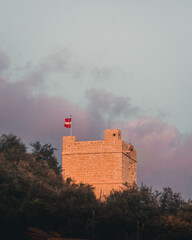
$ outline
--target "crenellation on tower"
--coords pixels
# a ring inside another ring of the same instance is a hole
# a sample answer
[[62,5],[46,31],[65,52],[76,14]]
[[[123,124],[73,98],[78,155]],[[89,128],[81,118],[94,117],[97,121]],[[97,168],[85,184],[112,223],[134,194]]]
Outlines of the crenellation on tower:
[[106,129],[105,132],[105,141],[114,141],[121,140],[121,130],[117,129]]
[[97,197],[104,195],[108,195],[112,189],[117,190],[121,188],[126,181],[129,184],[137,183],[137,164],[136,151],[132,145],[124,142],[121,138],[121,131],[118,129],[106,129],[105,132],[105,140],[93,141],[77,141],[76,137],[72,136],[64,136],[63,139],[62,165],[63,175],[63,179],[70,177],[78,183],[84,183],[92,185],[95,187],[95,192]]

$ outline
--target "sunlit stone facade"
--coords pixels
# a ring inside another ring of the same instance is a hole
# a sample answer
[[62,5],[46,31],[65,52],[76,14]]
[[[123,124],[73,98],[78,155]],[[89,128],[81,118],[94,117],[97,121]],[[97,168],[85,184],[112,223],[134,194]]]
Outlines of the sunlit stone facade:
[[63,139],[62,166],[63,178],[65,179],[69,177],[76,181],[76,183],[84,183],[92,185],[95,187],[95,192],[97,197],[101,197],[104,195],[108,195],[112,189],[117,190],[121,188],[126,181],[129,184],[137,183],[137,162],[136,151],[133,146],[124,142],[121,138],[121,131],[118,129],[106,129],[105,132],[105,139],[100,141],[77,141],[76,136],[64,136]]

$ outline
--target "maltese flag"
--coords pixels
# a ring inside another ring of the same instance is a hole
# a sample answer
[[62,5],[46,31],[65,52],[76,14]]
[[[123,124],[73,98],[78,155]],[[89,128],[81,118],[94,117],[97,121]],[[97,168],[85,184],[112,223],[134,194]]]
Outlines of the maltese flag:
[[64,126],[67,128],[71,128],[71,118],[67,118],[66,117]]

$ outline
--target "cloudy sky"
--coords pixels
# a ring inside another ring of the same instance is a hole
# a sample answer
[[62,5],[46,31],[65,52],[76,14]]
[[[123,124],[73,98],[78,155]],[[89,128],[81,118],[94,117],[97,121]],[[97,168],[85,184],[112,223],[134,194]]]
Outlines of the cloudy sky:
[[73,135],[77,136],[78,140],[89,140],[104,139],[104,129],[110,127],[122,129],[124,140],[133,144],[138,152],[138,181],[160,190],[165,186],[170,186],[176,191],[180,192],[186,197],[192,197],[192,116],[191,107],[192,73],[192,30],[191,26],[192,18],[192,2],[188,0],[143,0],[137,1],[131,0],[32,0],[0,0],[0,134],[7,133],[14,133],[28,143],[37,139],[44,143],[51,143],[58,148],[57,157],[61,162],[62,135],[69,135],[68,130],[63,128],[65,116],[73,115]]

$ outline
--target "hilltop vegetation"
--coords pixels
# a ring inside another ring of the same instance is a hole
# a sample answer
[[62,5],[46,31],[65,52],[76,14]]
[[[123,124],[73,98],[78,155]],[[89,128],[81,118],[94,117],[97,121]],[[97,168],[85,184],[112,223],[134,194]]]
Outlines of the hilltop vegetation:
[[171,188],[164,188],[162,192],[157,192],[146,186],[126,186],[124,190],[112,192],[110,196],[104,201],[97,200],[94,194],[93,189],[90,185],[77,184],[70,179],[63,181],[61,173],[61,169],[54,154],[55,148],[48,144],[43,145],[38,141],[31,143],[32,150],[29,154],[25,145],[17,136],[11,135],[2,135],[0,138],[0,239],[27,239],[26,232],[28,227],[34,227],[42,230],[46,232],[57,232],[63,237],[75,237],[99,240],[172,240],[187,240],[192,239],[192,201],[183,199],[180,194],[173,192]]

